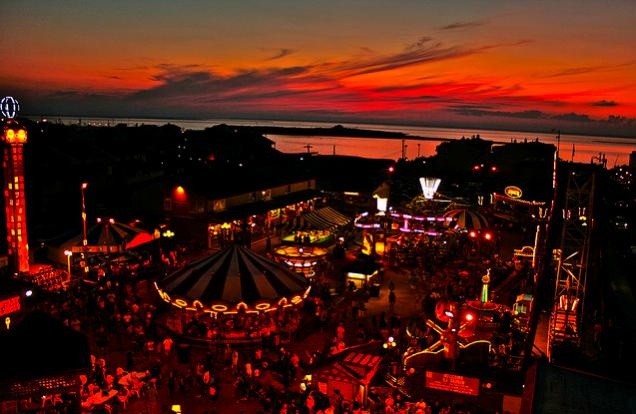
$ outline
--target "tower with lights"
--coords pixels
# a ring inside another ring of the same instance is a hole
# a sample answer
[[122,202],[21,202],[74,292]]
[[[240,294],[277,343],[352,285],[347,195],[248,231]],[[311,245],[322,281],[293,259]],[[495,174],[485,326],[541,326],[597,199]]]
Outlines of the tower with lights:
[[3,151],[4,193],[7,230],[8,252],[13,273],[29,273],[29,251],[27,235],[26,206],[24,175],[23,146],[27,141],[27,130],[14,119],[19,109],[18,101],[11,97],[5,97],[0,102],[0,107],[5,120],[3,128],[2,140],[5,144]]

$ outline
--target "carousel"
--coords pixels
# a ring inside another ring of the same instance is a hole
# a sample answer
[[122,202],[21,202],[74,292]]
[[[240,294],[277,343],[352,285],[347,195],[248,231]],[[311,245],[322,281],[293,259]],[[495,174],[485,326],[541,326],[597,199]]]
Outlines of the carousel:
[[273,311],[279,308],[291,307],[302,302],[307,296],[310,290],[309,281],[301,275],[291,271],[277,263],[257,254],[244,246],[232,245],[220,251],[197,260],[155,282],[156,289],[163,300],[177,308],[189,311],[215,314],[260,313]]
[[166,328],[189,341],[237,345],[258,343],[262,341],[269,341],[276,346],[299,329],[301,319],[298,307],[308,295],[310,288],[308,279],[302,275],[289,270],[282,265],[261,256],[243,246],[231,245],[220,251],[197,260],[155,282],[155,286],[161,298],[182,312],[170,312],[166,321]]

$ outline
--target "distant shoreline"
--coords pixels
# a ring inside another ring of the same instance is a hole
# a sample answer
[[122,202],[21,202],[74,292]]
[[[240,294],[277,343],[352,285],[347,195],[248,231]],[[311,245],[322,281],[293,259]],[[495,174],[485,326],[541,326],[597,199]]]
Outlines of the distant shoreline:
[[[37,121],[47,118],[51,123],[63,119],[71,124],[75,121],[109,123],[115,125],[119,122],[129,124],[133,123],[146,124],[171,124],[178,125],[182,123],[208,124],[199,128],[203,129],[224,123],[228,125],[235,125],[235,122],[248,122],[256,124],[261,123],[312,123],[333,125],[336,123],[322,120],[306,121],[271,119],[217,118],[184,118],[166,117],[102,116],[52,115],[32,114],[21,114],[22,117]],[[438,128],[452,130],[467,130],[501,132],[508,132],[516,134],[558,134],[557,129],[528,128],[516,129],[510,129],[510,127],[452,125],[396,123],[392,122],[379,123],[366,120],[339,122],[343,124],[363,124],[367,126],[377,125],[379,127],[386,126],[390,127],[419,128]],[[595,133],[580,131],[568,131],[566,127],[560,131],[562,137],[571,136],[632,140],[636,139],[636,135],[611,133]],[[447,141],[447,138],[439,138],[405,135],[405,139],[438,140]],[[396,138],[396,137],[375,135],[379,138]],[[257,127],[266,128],[267,126],[253,125]],[[317,129],[329,129],[331,128],[314,127]],[[274,127],[278,128],[297,128],[295,127]],[[343,127],[349,129],[357,129],[349,127]],[[315,129],[312,126],[306,129]],[[394,132],[385,132],[390,135]],[[377,132],[379,130],[367,130]]]
[[449,142],[455,140],[448,138],[442,138],[414,136],[399,132],[395,132],[344,127],[339,125],[329,128],[316,128],[259,126],[250,126],[228,125],[231,127],[238,128],[245,131],[252,131],[264,135],[270,134],[294,136],[305,136],[351,138],[371,138],[416,140],[425,141],[434,141]]

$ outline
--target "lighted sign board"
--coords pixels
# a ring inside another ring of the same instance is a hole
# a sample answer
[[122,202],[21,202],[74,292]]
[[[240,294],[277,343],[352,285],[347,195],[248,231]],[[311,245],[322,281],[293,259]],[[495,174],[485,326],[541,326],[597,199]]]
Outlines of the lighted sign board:
[[71,246],[71,253],[121,253],[122,251],[121,246],[115,245],[99,245],[95,246]]
[[516,186],[507,186],[504,190],[505,195],[511,198],[517,199],[521,198],[523,194],[521,188],[520,188]]
[[0,317],[19,311],[21,307],[20,302],[20,296],[15,296],[7,299],[0,300]]
[[431,371],[426,371],[425,382],[425,387],[445,391],[475,396],[479,395],[480,382],[479,378],[475,378]]

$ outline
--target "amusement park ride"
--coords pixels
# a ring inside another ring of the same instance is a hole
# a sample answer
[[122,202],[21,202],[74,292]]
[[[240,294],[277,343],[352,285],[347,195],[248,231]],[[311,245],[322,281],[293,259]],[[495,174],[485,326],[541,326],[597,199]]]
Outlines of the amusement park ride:
[[29,249],[27,235],[26,204],[24,174],[23,146],[27,141],[27,130],[14,119],[19,110],[19,102],[12,97],[8,96],[2,99],[0,103],[2,115],[6,120],[3,129],[2,140],[5,144],[3,160],[3,166],[5,181],[4,191],[8,249],[12,271],[16,274],[25,274],[29,272]]
[[554,250],[554,259],[557,264],[556,284],[554,292],[552,313],[549,325],[548,340],[548,357],[552,361],[557,353],[555,351],[559,346],[565,344],[579,346],[581,338],[580,334],[583,318],[591,234],[594,226],[593,211],[593,204],[595,188],[595,173],[571,172],[568,176],[565,204],[563,210],[563,223],[560,248]]
[[[408,334],[415,341],[421,341],[427,336],[425,330],[429,331],[428,338],[432,336],[437,339],[427,341],[424,349],[415,352],[413,348],[405,353],[403,363],[405,370],[413,373],[423,369],[426,373],[438,371],[448,371],[456,373],[465,372],[468,365],[473,365],[518,372],[522,369],[522,357],[518,353],[528,333],[527,322],[532,300],[531,295],[519,295],[524,297],[511,308],[493,301],[489,298],[490,268],[482,277],[482,286],[480,298],[459,303],[447,300],[439,300],[435,308],[435,318],[425,320],[426,329],[409,329]],[[530,302],[523,302],[526,298]]]

